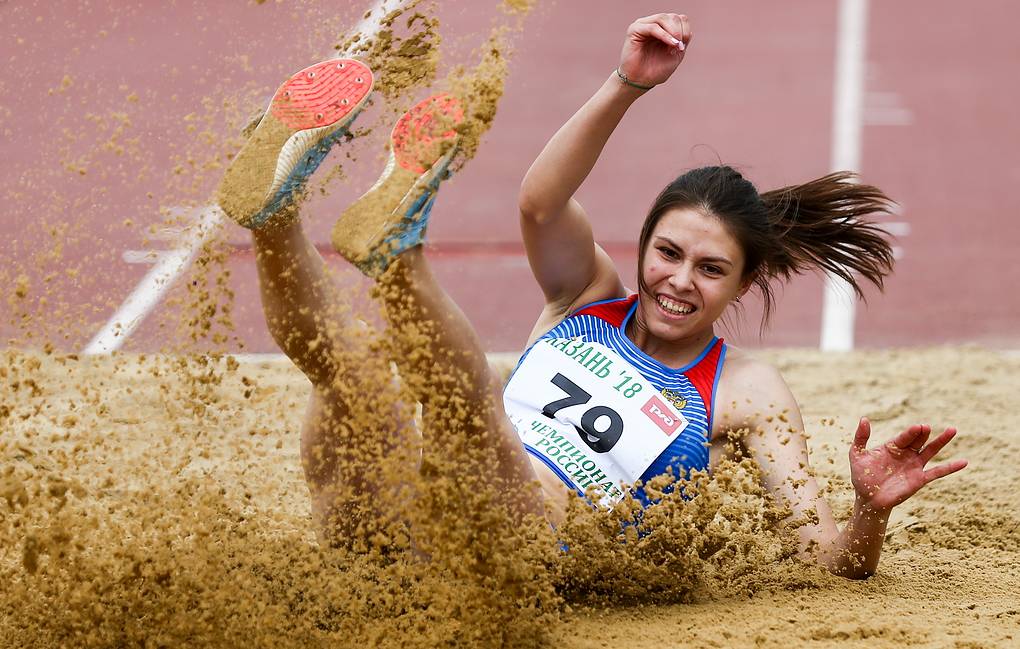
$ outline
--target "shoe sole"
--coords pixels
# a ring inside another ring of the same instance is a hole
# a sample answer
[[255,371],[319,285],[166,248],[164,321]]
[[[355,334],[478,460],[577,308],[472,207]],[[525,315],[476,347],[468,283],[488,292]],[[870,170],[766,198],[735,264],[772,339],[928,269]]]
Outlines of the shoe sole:
[[231,163],[218,190],[218,202],[225,213],[242,226],[256,229],[293,201],[293,196],[339,137],[345,134],[370,94],[373,84],[372,74],[368,67],[356,60],[336,59],[315,64],[295,74],[277,90],[264,115],[251,133],[247,142]]
[[[457,100],[444,95],[437,95],[422,101],[402,116],[391,132],[389,158],[385,170],[373,187],[344,211],[332,230],[332,244],[339,253],[369,276],[377,276],[387,265],[392,251],[384,244],[401,225],[423,211],[427,196],[434,194],[456,152],[458,136],[453,127],[464,118]],[[418,209],[408,214],[416,205]]]

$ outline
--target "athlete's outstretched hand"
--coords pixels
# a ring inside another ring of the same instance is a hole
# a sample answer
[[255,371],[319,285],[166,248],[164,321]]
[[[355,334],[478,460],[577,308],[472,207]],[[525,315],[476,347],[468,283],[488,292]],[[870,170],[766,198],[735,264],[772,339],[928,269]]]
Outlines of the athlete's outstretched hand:
[[693,35],[688,17],[682,14],[662,13],[638,19],[629,26],[618,69],[631,81],[644,86],[652,86],[665,82],[676,69],[682,60]]
[[953,460],[925,470],[925,465],[956,435],[956,429],[948,428],[928,444],[931,428],[927,425],[913,425],[882,446],[868,450],[867,445],[871,432],[871,426],[868,418],[861,418],[850,453],[851,480],[858,497],[872,509],[880,511],[888,510],[905,501],[927,483],[961,470],[968,464],[964,459]]

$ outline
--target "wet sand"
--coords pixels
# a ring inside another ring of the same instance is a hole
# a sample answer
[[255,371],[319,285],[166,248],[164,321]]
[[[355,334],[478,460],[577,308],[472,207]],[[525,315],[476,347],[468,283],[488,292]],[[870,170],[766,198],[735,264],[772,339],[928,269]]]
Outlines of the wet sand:
[[[290,363],[164,356],[78,359],[7,351],[0,394],[0,575],[5,584],[0,621],[1,644],[106,646],[144,638],[149,644],[350,646],[369,641],[395,646],[474,645],[653,647],[673,643],[695,646],[1008,647],[1020,642],[1020,482],[1014,463],[1020,452],[1020,427],[1013,405],[1020,358],[978,349],[945,348],[827,355],[802,350],[763,353],[781,368],[804,410],[813,459],[838,515],[845,516],[852,500],[845,457],[856,416],[871,416],[879,439],[917,420],[961,429],[951,452],[972,462],[965,472],[929,486],[894,512],[878,574],[864,582],[850,582],[783,559],[747,572],[694,583],[679,603],[662,605],[654,592],[629,594],[629,604],[565,593],[561,576],[538,575],[562,596],[541,588],[530,593],[542,601],[529,612],[518,607],[499,632],[479,622],[493,604],[422,575],[404,572],[390,600],[372,588],[387,590],[388,568],[368,563],[335,564],[316,544],[299,456],[299,429],[310,385]],[[520,563],[540,571],[563,556],[553,550],[540,563]],[[479,633],[465,635],[465,621]]]

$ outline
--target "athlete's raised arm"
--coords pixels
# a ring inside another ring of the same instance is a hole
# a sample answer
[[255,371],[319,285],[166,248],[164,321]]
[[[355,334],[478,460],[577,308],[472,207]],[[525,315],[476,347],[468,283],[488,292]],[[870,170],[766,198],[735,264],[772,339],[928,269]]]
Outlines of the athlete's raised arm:
[[523,180],[519,199],[522,233],[533,272],[545,295],[548,310],[566,312],[582,298],[600,299],[622,295],[623,287],[610,257],[595,244],[590,225],[583,209],[573,196],[592,169],[610,136],[631,104],[650,88],[667,80],[681,62],[692,35],[688,18],[678,14],[658,14],[637,20],[629,27],[618,67],[598,90],[565,125],[558,130],[532,165]]

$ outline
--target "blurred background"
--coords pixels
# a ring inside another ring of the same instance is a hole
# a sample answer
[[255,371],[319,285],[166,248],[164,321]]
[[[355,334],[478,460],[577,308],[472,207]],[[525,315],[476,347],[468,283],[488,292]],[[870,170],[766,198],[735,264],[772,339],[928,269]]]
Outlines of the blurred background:
[[[863,3],[865,22],[844,45],[860,56],[858,129],[840,141],[837,50],[847,27],[839,0],[787,0],[772,2],[690,0],[675,7],[639,0],[540,1],[510,37],[514,51],[497,117],[475,159],[442,188],[431,222],[429,252],[439,275],[492,352],[519,352],[543,304],[519,242],[516,195],[523,174],[549,137],[613,73],[627,25],[635,18],[664,10],[689,14],[696,36],[677,75],[635,104],[578,196],[592,218],[597,239],[617,261],[630,287],[635,285],[636,240],[645,211],[661,188],[686,168],[722,162],[739,167],[762,191],[815,178],[832,170],[835,148],[850,147],[863,181],[879,186],[898,202],[897,213],[882,219],[896,239],[898,264],[883,293],[871,289],[856,313],[854,344],[858,347],[976,344],[1005,350],[1020,347],[1020,266],[1013,257],[1020,240],[1020,122],[1016,117],[1020,44],[1014,35],[1020,7],[1004,0],[979,0],[965,5],[938,0]],[[2,225],[0,244],[0,333],[10,346],[82,351],[103,331],[117,330],[108,348],[278,353],[263,324],[248,233],[233,224],[196,238],[194,222],[201,221],[239,130],[288,75],[335,52],[334,45],[378,3],[297,1],[55,2],[0,0],[0,105]],[[329,248],[329,230],[345,206],[370,187],[384,165],[387,107],[376,105],[357,124],[369,131],[334,152],[318,172],[304,222],[357,304],[364,301],[367,285]],[[722,335],[744,346],[819,346],[822,325],[823,279],[806,275],[781,288],[771,327],[761,334],[756,304],[729,317]],[[440,77],[458,65],[472,66],[493,24],[512,23],[497,2],[439,1],[419,8],[438,17],[443,41]],[[153,299],[139,307],[139,286]],[[204,241],[202,254],[187,253]],[[430,93],[423,87],[408,102]]]

